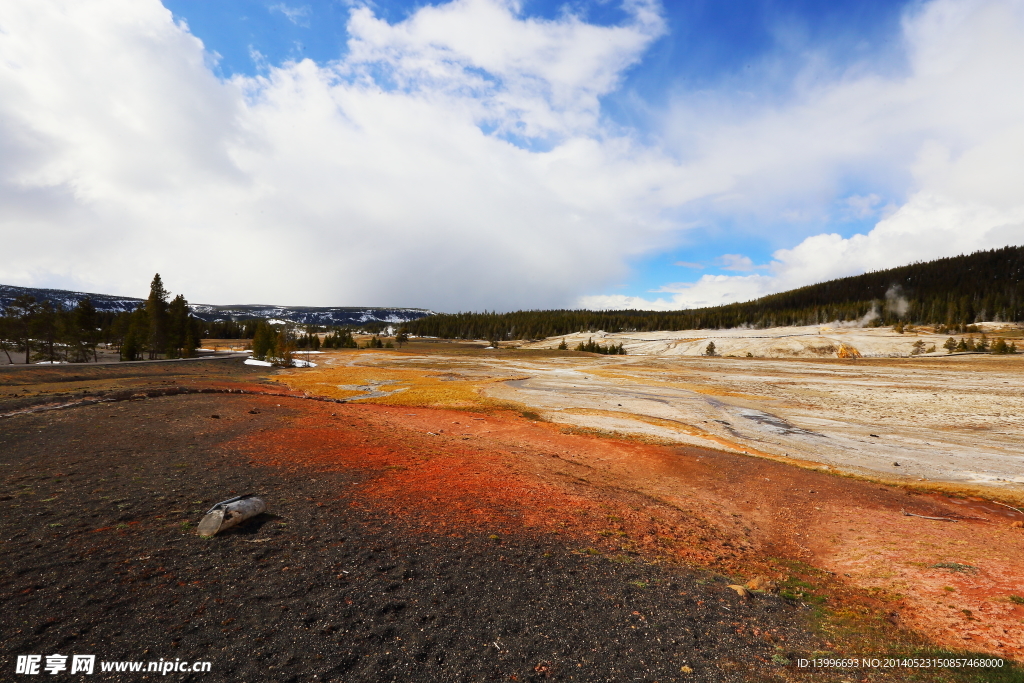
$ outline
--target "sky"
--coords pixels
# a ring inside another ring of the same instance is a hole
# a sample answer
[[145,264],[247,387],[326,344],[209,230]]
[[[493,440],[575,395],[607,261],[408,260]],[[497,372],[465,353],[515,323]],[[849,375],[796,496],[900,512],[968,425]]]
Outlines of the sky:
[[145,297],[153,272],[194,303],[420,307],[440,311],[568,308],[673,310],[737,301],[863,272],[1024,242],[1024,0],[832,1],[792,0],[632,0],[403,2],[347,0],[36,0],[0,4],[0,283]]

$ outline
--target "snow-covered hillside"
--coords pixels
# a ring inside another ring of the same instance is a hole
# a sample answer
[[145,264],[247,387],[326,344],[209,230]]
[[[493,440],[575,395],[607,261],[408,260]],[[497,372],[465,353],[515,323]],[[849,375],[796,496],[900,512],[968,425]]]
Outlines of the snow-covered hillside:
[[[225,320],[240,320],[256,318],[274,318],[305,324],[334,325],[357,325],[374,322],[400,323],[424,317],[433,313],[427,309],[375,307],[321,307],[254,305],[237,305],[223,306],[203,304],[190,304],[190,308],[196,317],[206,321]],[[37,301],[49,301],[66,309],[73,308],[83,298],[90,298],[97,310],[112,312],[130,311],[143,303],[143,299],[52,289],[45,289],[0,285],[0,312],[16,298],[24,294],[34,296]]]

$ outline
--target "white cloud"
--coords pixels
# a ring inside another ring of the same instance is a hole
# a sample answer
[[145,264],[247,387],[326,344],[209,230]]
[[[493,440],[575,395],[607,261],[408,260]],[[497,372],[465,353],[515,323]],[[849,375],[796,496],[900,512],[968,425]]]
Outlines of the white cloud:
[[851,195],[844,200],[846,207],[845,213],[848,218],[856,220],[868,218],[876,215],[878,211],[882,199],[877,193],[871,193],[867,195]]
[[[679,95],[647,147],[603,118],[600,99],[620,88],[623,76],[666,29],[655,3],[626,0],[627,20],[617,26],[595,26],[569,13],[556,20],[528,19],[511,0],[463,0],[421,8],[396,25],[379,19],[367,6],[351,10],[348,52],[330,65],[305,61],[264,68],[260,77],[217,80],[201,43],[155,0],[38,0],[0,5],[0,233],[4,246],[0,282],[140,295],[155,271],[193,301],[428,306],[446,310],[562,306],[624,279],[627,260],[674,244],[680,231],[718,222],[771,225],[780,248],[762,273],[743,253],[731,253],[718,263],[746,275],[707,274],[695,283],[665,285],[658,298],[590,297],[582,301],[596,307],[686,307],[749,298],[813,281],[1024,240],[1024,92],[1016,85],[1024,68],[1024,3],[1019,0],[938,0],[913,7],[902,28],[908,66],[902,73],[879,75],[859,66],[837,78],[808,72],[794,76],[789,99],[766,100],[722,91]],[[848,238],[830,234],[829,223],[881,217],[874,230]]]
[[423,7],[408,20],[394,25],[375,17],[367,6],[353,11],[349,29],[351,37],[345,69],[361,70],[369,80],[371,67],[406,92],[453,96],[461,101],[472,100],[473,114],[478,121],[495,127],[502,133],[532,137],[567,136],[599,132],[599,97],[614,90],[626,68],[636,63],[652,40],[663,32],[663,23],[654,3],[631,2],[632,20],[625,25],[607,27],[588,24],[570,13],[557,22],[517,17],[517,3],[494,0],[456,0],[444,5]]
[[639,309],[664,311],[704,307],[754,299],[766,293],[770,288],[771,277],[758,274],[739,276],[716,275],[706,274],[694,283],[670,283],[659,288],[655,293],[666,293],[672,296],[666,297],[648,298],[624,295],[589,295],[581,298],[580,305],[587,308],[602,310],[620,310]]
[[[96,291],[138,294],[158,270],[169,287],[196,301],[430,306],[443,309],[559,305],[625,271],[621,256],[651,248],[668,240],[655,197],[672,164],[657,154],[603,130],[598,97],[617,87],[618,79],[663,29],[654,6],[631,2],[629,22],[620,26],[594,27],[569,14],[555,21],[523,19],[514,5],[493,0],[467,0],[421,9],[397,25],[377,20],[366,7],[352,10],[348,56],[325,66],[307,60],[268,68],[262,77],[217,81],[201,44],[158,3],[134,0],[42,1],[0,8],[0,194],[0,229],[9,259],[0,260],[0,283],[58,284]],[[509,143],[505,134],[543,143],[540,152]]]
[[[742,300],[820,281],[903,264],[1024,242],[1024,101],[1024,90],[1017,86],[1024,69],[1024,3],[1017,0],[938,0],[913,7],[902,24],[908,63],[905,73],[884,77],[852,71],[850,76],[805,89],[786,105],[743,107],[717,99],[709,103],[677,102],[666,125],[683,159],[683,168],[705,184],[706,199],[688,205],[707,222],[719,217],[755,216],[755,222],[772,223],[772,238],[797,245],[776,251],[766,274],[749,276],[706,275],[696,282],[663,287],[671,298],[632,298],[634,307],[680,308]],[[812,226],[878,216],[882,217],[870,231],[845,238],[828,231],[806,237]],[[887,206],[878,192],[843,196],[841,188],[847,183],[870,184],[904,200]],[[620,296],[583,298],[587,306],[620,308]]]
[[309,28],[309,18],[311,14],[311,8],[308,6],[303,6],[293,7],[282,3],[269,6],[269,11],[276,11],[282,13],[289,21],[298,26]]
[[744,255],[738,254],[724,254],[716,259],[716,263],[724,270],[746,272],[767,267],[765,266],[758,266],[753,263],[752,259]]
[[657,291],[671,293],[671,297],[649,299],[619,295],[591,296],[583,299],[583,305],[597,309],[647,308],[655,310],[675,310],[751,300],[765,295],[831,279],[974,251],[1024,243],[1024,204],[1006,211],[988,205],[963,203],[921,191],[891,216],[880,221],[871,231],[848,238],[833,233],[815,235],[804,240],[795,247],[776,251],[767,275],[756,274],[740,276],[704,275],[697,282],[666,285]]

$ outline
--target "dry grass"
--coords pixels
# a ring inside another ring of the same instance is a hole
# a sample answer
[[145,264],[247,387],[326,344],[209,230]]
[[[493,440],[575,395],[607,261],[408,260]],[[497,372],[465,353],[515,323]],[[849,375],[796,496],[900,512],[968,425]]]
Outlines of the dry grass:
[[[452,374],[449,367],[438,365],[433,371],[427,363],[421,363],[419,367],[370,366],[354,365],[321,367],[281,373],[273,378],[294,389],[314,395],[382,405],[474,409],[504,409],[522,411],[526,407],[513,402],[496,400],[482,395],[481,390],[484,386],[507,378],[476,377],[468,378]],[[368,392],[349,388],[354,386],[375,387],[381,392],[390,392],[384,396],[361,398]],[[378,360],[375,353],[367,361]]]

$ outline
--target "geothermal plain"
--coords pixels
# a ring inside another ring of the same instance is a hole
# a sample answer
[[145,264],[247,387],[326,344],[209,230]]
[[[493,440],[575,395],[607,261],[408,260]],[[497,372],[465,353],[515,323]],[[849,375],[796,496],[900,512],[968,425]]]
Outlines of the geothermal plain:
[[[904,623],[946,647],[971,647],[1018,658],[1024,655],[1024,608],[1018,567],[1024,560],[1024,395],[1024,355],[913,353],[916,340],[940,347],[948,336],[924,332],[901,335],[886,329],[843,329],[794,338],[761,331],[663,333],[632,342],[624,335],[578,335],[565,339],[570,346],[592,336],[603,343],[625,342],[629,356],[602,356],[554,350],[563,337],[496,349],[457,343],[431,345],[430,351],[323,354],[316,370],[288,370],[276,378],[298,391],[350,401],[467,410],[513,409],[531,423],[531,428],[486,428],[469,419],[438,425],[411,414],[397,419],[438,438],[544,450],[553,460],[533,467],[542,477],[573,476],[604,487],[638,493],[720,529],[733,529],[740,518],[747,532],[727,544],[753,554],[793,558],[829,572],[846,586],[893,595]],[[682,348],[704,349],[710,338],[728,356],[683,355]],[[596,437],[590,446],[565,441],[569,434]],[[900,492],[895,498],[874,500],[869,491]],[[1002,325],[997,332],[1012,340],[1020,331]],[[859,357],[838,358],[840,347],[857,350]],[[763,357],[746,357],[753,344]]]
[[[995,657],[1011,681],[1024,657],[1024,485],[1021,460],[1024,356],[928,353],[947,338],[924,330],[788,328],[782,331],[746,330],[592,336],[602,343],[623,343],[629,355],[607,356],[556,349],[563,337],[487,349],[488,343],[417,339],[400,349],[352,349],[298,355],[317,367],[284,368],[244,365],[242,358],[87,366],[11,366],[0,373],[0,524],[8,557],[0,589],[17,618],[0,625],[9,654],[77,649],[114,659],[179,656],[214,662],[213,680],[255,680],[273,667],[280,679],[365,680],[648,680],[983,681],[996,671],[938,667],[813,671],[796,664],[808,657]],[[211,504],[246,491],[265,496],[271,513],[212,540],[197,539],[193,526]],[[1020,329],[986,330],[1020,342]],[[700,356],[712,339],[721,356]],[[571,347],[591,335],[564,339]]]
[[[550,422],[683,444],[803,461],[840,471],[904,480],[987,485],[1024,495],[1024,355],[948,354],[941,346],[949,336],[924,330],[899,334],[890,329],[836,326],[758,330],[701,330],[644,334],[580,334],[515,345],[516,351],[488,349],[471,356],[438,352],[421,357],[409,353],[368,356],[356,362],[325,357],[321,372],[342,365],[362,377],[370,367],[399,373],[367,379],[375,384],[319,382],[314,390],[353,400],[395,397],[413,387],[409,371],[434,369],[453,388],[458,385],[489,398],[523,404]],[[563,339],[570,348],[591,338],[603,344],[623,344],[629,355],[601,357],[594,354],[530,355],[529,350],[553,350]],[[1019,327],[991,322],[980,327],[993,338],[1021,339]],[[718,357],[701,356],[712,340],[718,349]],[[915,343],[925,351],[915,356]],[[452,343],[452,351],[467,347]]]

